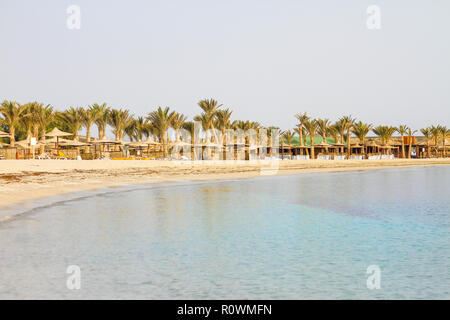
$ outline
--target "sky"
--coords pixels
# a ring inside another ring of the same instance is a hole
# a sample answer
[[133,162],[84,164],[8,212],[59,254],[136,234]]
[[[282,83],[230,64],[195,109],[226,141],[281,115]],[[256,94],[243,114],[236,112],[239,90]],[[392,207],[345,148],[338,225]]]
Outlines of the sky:
[[[295,113],[306,112],[313,117],[328,118],[333,121],[344,115],[351,115],[359,120],[375,124],[392,125],[406,124],[416,130],[432,124],[450,125],[450,0],[371,1],[359,0],[294,0],[183,0],[140,1],[84,0],[0,0],[0,98],[20,102],[39,101],[61,110],[70,106],[85,106],[105,102],[113,108],[128,108],[136,115],[145,115],[159,106],[167,106],[191,118],[200,112],[197,101],[211,97],[233,111],[233,119],[257,121],[264,125],[288,129],[295,126]],[[77,5],[81,9],[80,29],[69,29],[67,7]],[[380,29],[372,30],[367,27],[369,5],[377,5],[380,10]]]

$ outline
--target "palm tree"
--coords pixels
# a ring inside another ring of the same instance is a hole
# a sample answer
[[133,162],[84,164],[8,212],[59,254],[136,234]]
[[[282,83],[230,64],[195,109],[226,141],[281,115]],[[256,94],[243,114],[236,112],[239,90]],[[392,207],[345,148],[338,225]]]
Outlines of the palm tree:
[[134,141],[132,140],[134,139],[138,140],[137,133],[137,126],[136,119],[132,119],[124,129],[124,135],[126,135],[128,136],[130,141]]
[[430,147],[430,141],[432,138],[431,129],[428,127],[420,130],[424,137],[425,137],[427,146],[427,157],[429,158],[431,156]]
[[[297,133],[299,137],[299,144],[301,140],[301,142],[300,146],[304,146],[304,144],[303,137],[306,136],[306,132],[304,126],[304,125],[300,126],[297,126],[293,129],[295,133]],[[300,148],[300,152],[302,156],[304,153],[304,149],[306,150],[306,154],[309,155],[309,153],[308,148]]]
[[152,129],[150,124],[147,119],[141,116],[138,117],[138,118],[134,120],[135,136],[137,140],[138,141],[142,141],[144,136],[147,137],[151,134]]
[[298,121],[297,126],[298,130],[297,131],[299,134],[299,144],[300,146],[304,146],[303,136],[304,128],[305,123],[309,120],[309,117],[308,117],[306,112],[302,113],[299,113],[295,115],[295,117],[297,120]]
[[109,122],[110,126],[114,129],[113,131],[115,135],[115,140],[118,141],[122,141],[123,139],[125,129],[133,122],[133,117],[130,113],[130,110],[126,109],[113,109],[110,113],[110,117]]
[[366,154],[365,142],[365,138],[372,128],[372,124],[366,124],[361,121],[359,121],[353,125],[352,132],[359,140],[359,141],[363,148],[363,154]]
[[345,117],[341,117],[340,121],[342,121],[344,127],[347,134],[347,154],[348,158],[350,158],[351,152],[351,140],[350,142],[351,134],[351,130],[355,122],[355,119],[350,116],[343,116]]
[[182,127],[187,118],[185,115],[179,113],[175,113],[175,114],[170,125],[175,131],[176,141],[178,142],[180,137],[179,135],[179,131]]
[[170,107],[163,108],[159,107],[157,110],[149,113],[147,119],[151,122],[155,129],[159,137],[160,141],[163,145],[164,156],[167,157],[168,153],[166,139],[166,134],[168,129],[176,115],[174,111],[170,112]]
[[56,115],[56,119],[62,122],[67,127],[70,132],[74,134],[74,140],[77,141],[79,140],[79,136],[78,132],[81,128],[83,124],[84,118],[84,109],[83,109],[79,107],[78,108],[70,107],[69,109],[63,112],[57,112]]
[[32,135],[32,131],[34,123],[32,116],[33,110],[34,108],[33,103],[28,103],[24,105],[25,109],[25,114],[28,116],[22,116],[20,119],[19,124],[22,125],[26,132],[26,138],[29,142],[30,140]]
[[[327,144],[326,139],[329,132],[329,129],[331,125],[329,119],[316,119],[317,127],[317,132],[322,138],[324,144]],[[325,148],[326,152],[327,154],[328,152],[328,147]]]
[[407,128],[408,139],[409,141],[408,156],[409,160],[411,158],[412,146],[412,141],[413,135],[418,131],[416,130],[412,130],[411,128]]
[[397,129],[395,130],[401,135],[402,153],[402,158],[405,158],[405,151],[404,136],[409,128],[405,125],[399,125]]
[[434,142],[434,146],[436,154],[436,157],[438,157],[438,140],[440,135],[440,131],[439,126],[431,126],[430,128],[431,134],[433,138]]
[[198,106],[203,110],[205,119],[206,121],[206,130],[211,129],[213,132],[215,139],[215,141],[217,141],[217,137],[215,131],[214,122],[216,118],[217,112],[222,106],[222,104],[219,105],[217,101],[213,99],[206,99],[199,101]]
[[226,130],[231,128],[231,116],[233,112],[233,111],[227,108],[228,109],[218,110],[216,114],[217,122],[217,128],[222,131],[223,140],[225,141],[226,137],[225,139]]
[[47,106],[40,109],[38,114],[39,124],[42,132],[40,138],[41,140],[45,139],[45,135],[49,126],[54,119],[55,118],[55,114],[52,106],[48,105]]
[[194,120],[200,122],[203,130],[205,131],[208,130],[208,120],[207,116],[203,111],[201,114],[194,117]]
[[16,128],[19,124],[22,117],[27,117],[27,105],[21,105],[18,103],[13,101],[9,101],[5,100],[0,107],[0,113],[3,117],[3,120],[9,129],[10,139],[10,146],[13,147],[15,146],[15,132]]
[[94,105],[90,106],[89,106],[87,110],[83,110],[83,115],[82,113],[83,119],[83,125],[85,126],[86,130],[86,141],[88,144],[91,140],[91,129],[92,125],[96,122],[100,114],[99,113],[99,108],[94,107]]
[[[340,139],[339,143],[344,144],[344,138],[346,131],[346,125],[345,121],[342,118],[335,122],[335,123],[333,126],[334,130],[336,131],[340,138]],[[341,146],[341,155],[344,151],[344,148],[345,147]]]
[[106,103],[104,103],[100,105],[96,103],[92,104],[92,109],[96,111],[95,112],[97,115],[95,122],[97,126],[98,130],[98,137],[99,139],[103,139],[105,137],[106,133],[106,128],[109,122],[110,118],[110,113],[111,109],[109,107],[108,108]]
[[306,132],[310,135],[311,143],[311,159],[315,159],[314,146],[314,139],[318,126],[316,121],[312,119],[310,119],[304,123],[304,125]]
[[48,104],[45,108],[42,103],[33,102],[33,106],[31,112],[31,116],[33,120],[33,135],[37,140],[39,137],[39,131],[41,128],[44,132],[47,129],[41,127],[41,116],[46,110],[46,108],[51,108]]
[[284,131],[282,135],[283,140],[286,141],[287,145],[290,146],[292,145],[292,141],[294,137],[294,136],[293,132],[290,130],[286,130],[288,131]]
[[446,138],[450,137],[450,129],[448,129],[444,126],[439,126],[439,131],[442,139],[443,149],[443,157],[446,157]]
[[387,146],[392,137],[392,136],[396,130],[396,128],[395,127],[379,125],[371,130],[381,139],[383,145],[386,146]]

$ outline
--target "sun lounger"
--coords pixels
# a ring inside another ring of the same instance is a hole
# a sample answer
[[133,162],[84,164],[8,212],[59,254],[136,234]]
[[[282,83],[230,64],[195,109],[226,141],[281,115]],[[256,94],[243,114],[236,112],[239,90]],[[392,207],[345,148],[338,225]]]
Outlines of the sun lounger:
[[49,155],[45,152],[42,153],[36,157],[40,160],[47,159],[50,159]]

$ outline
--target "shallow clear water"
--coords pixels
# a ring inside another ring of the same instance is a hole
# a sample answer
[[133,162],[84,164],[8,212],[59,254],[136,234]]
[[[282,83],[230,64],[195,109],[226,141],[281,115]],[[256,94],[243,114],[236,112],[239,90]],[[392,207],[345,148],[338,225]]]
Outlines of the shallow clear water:
[[[154,185],[66,201],[32,211],[0,226],[0,298],[85,298],[250,299],[313,299],[317,298],[450,299],[450,293],[450,166],[420,168],[390,169],[364,172],[311,174],[257,178],[252,180]],[[78,265],[81,270],[81,290],[69,290],[66,286],[68,265]],[[368,265],[378,265],[381,271],[381,289],[367,289]]]

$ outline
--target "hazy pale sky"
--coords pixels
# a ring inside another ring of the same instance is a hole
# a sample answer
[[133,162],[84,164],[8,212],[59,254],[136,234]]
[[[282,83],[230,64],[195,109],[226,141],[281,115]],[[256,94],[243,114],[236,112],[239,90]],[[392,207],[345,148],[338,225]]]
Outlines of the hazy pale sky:
[[[57,109],[106,102],[113,107],[129,108],[137,115],[144,115],[158,106],[168,106],[192,118],[200,110],[196,103],[201,99],[212,97],[234,110],[233,119],[251,120],[288,129],[295,125],[294,113],[306,111],[313,117],[326,117],[334,120],[343,115],[351,115],[366,122],[394,125],[404,123],[416,129],[433,124],[450,125],[450,0],[392,0],[386,1],[344,0],[340,1],[310,0],[195,0],[183,1],[39,0],[0,0],[0,98],[21,102],[36,101],[53,104]],[[369,30],[366,25],[368,6],[375,4],[381,8],[381,30]],[[78,5],[81,10],[81,30],[69,30],[66,25],[68,5]]]

